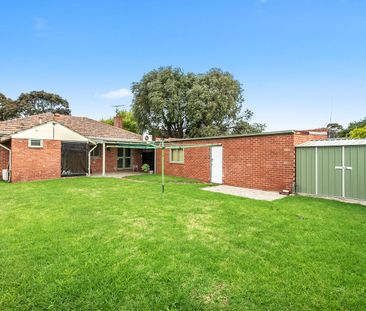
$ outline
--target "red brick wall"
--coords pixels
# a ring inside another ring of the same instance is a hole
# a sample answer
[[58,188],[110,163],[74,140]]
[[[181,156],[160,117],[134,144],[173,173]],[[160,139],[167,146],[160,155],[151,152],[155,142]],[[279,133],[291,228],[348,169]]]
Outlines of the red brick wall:
[[[115,148],[109,148],[111,149],[106,149],[106,172],[116,172],[117,170],[117,149]],[[91,173],[101,173],[102,171],[102,150],[101,148],[101,153],[99,157],[91,157]]]
[[2,147],[0,147],[0,181],[1,179],[1,173],[3,169],[7,169],[8,168],[9,152],[5,149]]
[[132,152],[132,166],[134,169],[136,165],[137,171],[141,171],[142,161],[142,150],[137,149],[133,149]]
[[[165,165],[165,174],[170,175],[196,179],[206,182],[210,182],[210,149],[207,147],[203,147],[199,148],[188,149],[184,150],[184,164],[174,163],[169,162],[170,152],[167,148],[164,153],[165,159],[164,163]],[[161,174],[161,151],[159,148],[156,153],[156,166],[157,173]],[[199,144],[212,143],[208,141],[192,141],[190,142],[186,142],[181,144]]]
[[[117,157],[118,153],[117,148],[110,148],[108,151],[106,148],[106,172],[116,172],[118,171],[117,166]],[[102,154],[98,157],[91,157],[91,172],[94,173],[102,173]],[[141,151],[137,149],[133,149],[132,152],[132,168],[134,168],[134,165],[137,165],[139,171],[141,168],[141,164],[142,160],[141,155]]]
[[[220,143],[223,147],[223,183],[229,185],[267,190],[279,191],[283,189],[291,190],[294,181],[295,167],[295,142],[297,143],[315,139],[321,139],[320,135],[303,135],[285,134],[277,135],[254,136],[191,141],[182,142],[182,144],[205,144]],[[199,147],[201,148],[186,149],[184,156],[184,164],[177,164],[169,163],[169,150],[165,150],[165,174],[198,179],[204,182],[210,182],[210,151],[209,147]],[[159,174],[161,171],[161,151],[157,151],[157,167]]]
[[36,180],[60,178],[61,174],[61,142],[54,140],[43,140],[43,148],[28,148],[28,139],[12,139],[12,182]]

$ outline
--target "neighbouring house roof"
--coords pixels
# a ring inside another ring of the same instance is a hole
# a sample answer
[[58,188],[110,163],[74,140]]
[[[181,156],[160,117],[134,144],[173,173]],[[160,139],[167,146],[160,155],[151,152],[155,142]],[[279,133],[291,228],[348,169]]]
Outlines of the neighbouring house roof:
[[87,138],[97,137],[101,139],[112,139],[141,141],[141,135],[123,129],[100,122],[86,117],[81,117],[64,115],[49,113],[45,113],[27,117],[9,120],[0,122],[0,133],[8,136],[21,131],[49,122],[54,121],[70,129]]
[[324,133],[324,132],[326,133],[330,130],[327,128],[322,127],[324,128],[321,128],[307,129],[303,131],[315,132],[319,132]]
[[326,140],[319,140],[309,141],[296,146],[297,147],[317,147],[338,146],[349,146],[366,145],[366,139],[330,139]]

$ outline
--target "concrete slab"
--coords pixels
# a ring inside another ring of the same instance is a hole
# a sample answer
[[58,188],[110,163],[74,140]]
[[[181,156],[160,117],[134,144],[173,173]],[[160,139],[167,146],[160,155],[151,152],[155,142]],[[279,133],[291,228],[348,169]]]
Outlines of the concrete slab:
[[310,197],[315,198],[324,199],[333,200],[346,203],[356,204],[365,205],[366,207],[366,200],[362,200],[347,198],[334,197],[317,195],[308,194],[302,193],[298,193],[298,195]]
[[278,193],[278,192],[258,190],[257,189],[253,189],[237,187],[225,185],[220,185],[218,186],[214,186],[202,188],[202,190],[226,194],[243,197],[252,199],[261,200],[271,201],[279,199],[286,197],[285,196]]

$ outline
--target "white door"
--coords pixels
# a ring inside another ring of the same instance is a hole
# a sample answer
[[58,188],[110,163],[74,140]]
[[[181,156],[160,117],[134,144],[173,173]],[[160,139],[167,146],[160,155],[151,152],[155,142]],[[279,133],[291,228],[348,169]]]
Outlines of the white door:
[[221,184],[222,182],[222,165],[223,155],[222,146],[215,146],[211,147],[211,182]]

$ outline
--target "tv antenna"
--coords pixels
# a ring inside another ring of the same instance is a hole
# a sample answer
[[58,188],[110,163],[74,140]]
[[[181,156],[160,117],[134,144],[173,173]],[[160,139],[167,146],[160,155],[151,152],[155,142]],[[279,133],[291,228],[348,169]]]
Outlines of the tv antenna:
[[112,105],[113,108],[114,106],[116,113],[117,115],[119,111],[118,107],[119,108],[120,107],[124,107],[124,105]]
[[331,96],[331,100],[330,111],[330,118],[329,123],[331,124],[332,123],[333,111],[333,96]]

